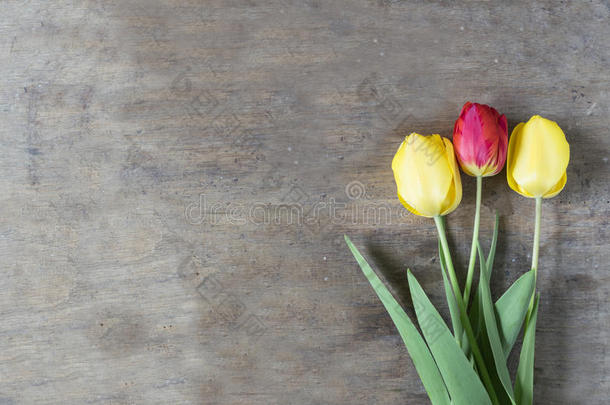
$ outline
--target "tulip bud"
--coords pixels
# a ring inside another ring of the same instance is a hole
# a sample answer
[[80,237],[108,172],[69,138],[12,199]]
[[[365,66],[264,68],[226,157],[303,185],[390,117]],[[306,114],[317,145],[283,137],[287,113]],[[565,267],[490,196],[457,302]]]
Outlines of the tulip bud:
[[459,205],[462,195],[462,189],[459,171],[456,161],[451,141],[438,135],[423,136],[413,132],[405,138],[393,159],[392,166],[395,178],[399,200],[408,210],[417,215],[427,217],[433,217],[450,213]]
[[507,171],[507,179],[510,187],[521,195],[532,198],[538,197],[549,198],[558,194],[564,187],[567,179],[566,171],[569,160],[569,145],[561,128],[553,121],[535,115],[526,123],[520,123],[514,129],[511,135],[508,148]]
[[460,116],[455,122],[453,140],[456,155],[461,167],[467,175],[485,177],[495,175],[503,168],[506,158],[507,145],[508,139],[506,115],[501,115],[492,107],[482,104],[466,102],[463,107]]

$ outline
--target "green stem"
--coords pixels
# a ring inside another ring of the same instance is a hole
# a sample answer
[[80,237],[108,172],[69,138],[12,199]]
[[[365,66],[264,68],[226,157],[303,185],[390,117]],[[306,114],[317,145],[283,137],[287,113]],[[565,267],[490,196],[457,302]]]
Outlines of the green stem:
[[537,278],[537,272],[539,253],[540,229],[541,221],[542,201],[542,197],[536,197],[535,220],[534,238],[532,252],[532,263],[531,267],[534,272],[534,292],[532,295],[525,322],[526,328],[529,323],[529,321],[533,309]]
[[474,335],[473,330],[468,317],[453,265],[444,228],[443,222],[440,216],[433,217],[437,228],[445,261],[453,291],[460,313],[460,319],[465,331],[480,374],[484,384],[494,404],[499,404],[498,399],[492,384],[488,371]]
[[537,272],[539,252],[540,229],[541,221],[542,200],[541,196],[536,198],[535,223],[534,240],[533,244],[532,263],[532,269],[534,269],[534,273],[537,277]]
[[482,177],[477,175],[476,182],[477,186],[476,193],[476,204],[471,249],[464,295],[464,300],[466,307],[468,307],[475,265],[476,261],[478,236],[479,232],[480,214],[482,187]]

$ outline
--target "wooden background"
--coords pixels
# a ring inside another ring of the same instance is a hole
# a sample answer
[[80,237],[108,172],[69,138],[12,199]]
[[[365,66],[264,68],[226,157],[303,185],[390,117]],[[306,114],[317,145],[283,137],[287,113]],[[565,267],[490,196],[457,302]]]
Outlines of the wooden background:
[[[427,397],[395,328],[342,241],[347,232],[381,273],[385,274],[407,307],[405,268],[410,266],[436,304],[444,302],[433,221],[407,214],[396,199],[390,161],[403,136],[412,131],[450,135],[461,106],[467,100],[489,103],[508,116],[510,129],[537,113],[559,122],[572,146],[567,186],[558,197],[544,202],[539,287],[542,294],[536,357],[536,404],[607,404],[610,397],[609,314],[608,170],[610,110],[610,7],[607,1],[467,2],[378,0],[26,1],[0,1],[0,189],[2,212],[0,226],[0,404],[216,404],[225,405],[426,404]],[[529,268],[534,203],[509,190],[503,173],[484,182],[481,241],[489,244],[494,209],[501,213],[501,234],[493,285],[495,295]],[[447,218],[455,257],[462,268],[467,259],[472,227],[474,179],[464,176],[464,198],[458,210]]]

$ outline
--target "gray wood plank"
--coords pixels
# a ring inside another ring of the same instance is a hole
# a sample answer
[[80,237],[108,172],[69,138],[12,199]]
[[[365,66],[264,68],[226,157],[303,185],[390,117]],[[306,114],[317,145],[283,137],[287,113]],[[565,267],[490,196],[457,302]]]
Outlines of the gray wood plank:
[[[606,404],[610,396],[609,369],[608,197],[610,8],[606,2],[525,2],[469,1],[463,3],[377,0],[87,1],[1,1],[0,5],[0,194],[2,198],[0,261],[4,274],[0,279],[0,404],[50,403],[280,405],[429,403],[398,334],[342,241],[347,232],[391,283],[408,307],[405,268],[409,266],[436,303],[444,302],[433,222],[407,214],[396,199],[390,161],[403,136],[412,131],[448,135],[465,100],[489,103],[508,116],[510,129],[536,112],[557,121],[568,135],[572,156],[565,191],[544,203],[539,288],[542,293],[536,359],[536,402],[540,404]],[[484,181],[482,241],[489,244],[495,208],[503,217],[493,291],[497,294],[529,267],[534,203],[509,190],[503,174]],[[464,201],[447,219],[457,264],[466,264],[474,200],[474,179],[464,177]]]

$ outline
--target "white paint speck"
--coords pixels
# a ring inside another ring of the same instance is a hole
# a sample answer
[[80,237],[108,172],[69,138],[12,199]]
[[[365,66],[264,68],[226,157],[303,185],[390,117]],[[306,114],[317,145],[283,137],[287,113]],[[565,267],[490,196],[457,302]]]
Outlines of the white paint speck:
[[294,163],[296,165],[298,165],[299,162],[295,160]]
[[494,59],[494,63],[498,63],[499,62],[498,59]]
[[287,149],[289,152],[292,151],[292,147],[290,145]]
[[517,260],[513,258],[511,261],[514,262]]
[[374,43],[378,43],[378,41],[376,38],[374,39],[373,40]]
[[465,27],[464,29],[464,26],[460,26],[460,30],[463,31],[464,31]]
[[326,261],[327,259],[326,255],[325,257],[324,255],[323,260]]
[[324,277],[324,281],[328,281],[328,277]]

